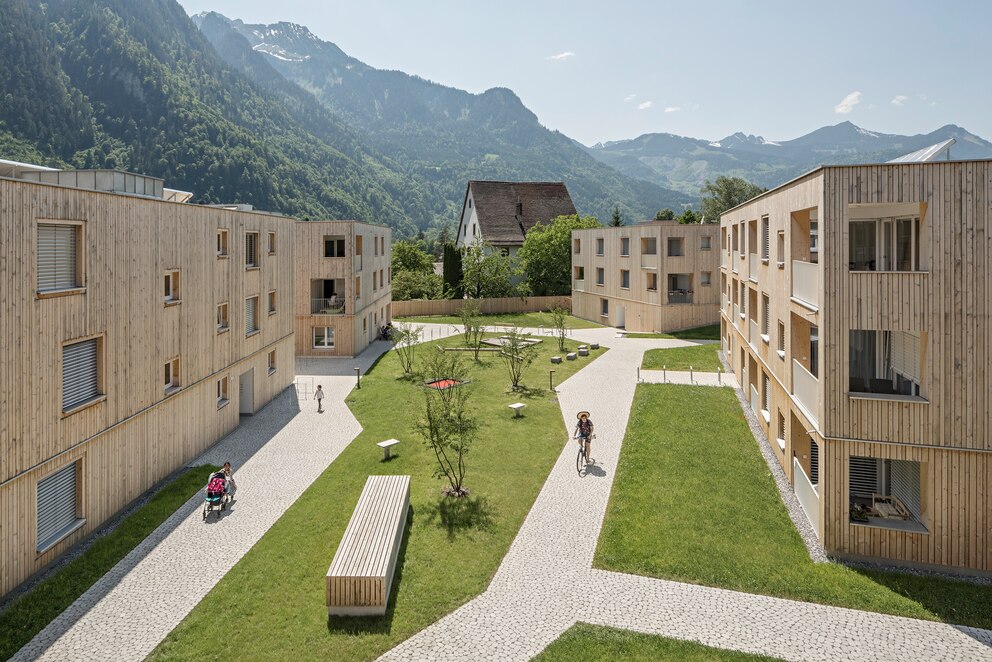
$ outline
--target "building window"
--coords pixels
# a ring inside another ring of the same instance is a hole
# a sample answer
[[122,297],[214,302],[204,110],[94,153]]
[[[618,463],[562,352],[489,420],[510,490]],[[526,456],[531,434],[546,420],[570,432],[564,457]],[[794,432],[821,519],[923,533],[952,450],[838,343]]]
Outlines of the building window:
[[64,345],[62,355],[62,406],[63,412],[73,410],[102,396],[102,372],[100,368],[102,349],[102,338],[95,338],[79,342]]
[[785,326],[782,321],[778,321],[778,343],[777,350],[780,356],[780,357],[784,358],[785,352],[786,339],[785,334]]
[[268,292],[268,314],[272,315],[276,313],[276,291],[275,290]]
[[761,411],[765,414],[767,419],[769,412],[770,381],[768,375],[762,372],[761,393]]
[[708,235],[703,235],[705,236],[701,236],[700,250],[706,251],[711,250],[711,242],[712,238]]
[[603,286],[605,282],[605,269],[601,267],[597,267],[596,272],[596,285]]
[[361,295],[361,276],[355,276],[355,283],[354,287],[355,293],[355,300],[360,299]]
[[784,450],[786,435],[786,419],[781,410],[778,410],[777,423],[777,428],[776,437],[779,443],[779,447]]
[[579,281],[584,280],[584,266],[575,266],[574,269],[574,278]]
[[229,307],[227,302],[217,305],[217,314],[216,318],[217,328],[217,333],[221,333],[229,330]]
[[777,231],[777,266],[780,268],[784,268],[785,262],[785,234],[784,230]]
[[258,245],[258,232],[247,232],[246,235],[245,262],[246,268],[256,268],[259,266]]
[[259,296],[246,298],[245,303],[245,335],[248,336],[259,332],[258,311]]
[[384,288],[386,284],[384,277],[385,273],[383,269],[379,269],[379,282],[380,288]]
[[921,530],[921,468],[919,462],[851,456],[849,460],[849,493],[850,521],[868,523],[884,527],[913,530]]
[[378,276],[377,272],[373,271],[372,274],[372,289],[373,293],[378,291]]
[[323,236],[324,252],[324,257],[345,257],[345,240],[343,237],[329,236]]
[[362,329],[363,333],[367,332],[367,316],[365,316],[362,321],[363,325]]
[[274,349],[268,352],[268,361],[267,359],[268,374],[271,375],[276,372],[277,368],[277,362],[276,351]]
[[596,256],[603,256],[605,253],[604,242],[604,238],[596,238]]
[[609,313],[609,303],[608,299],[601,299],[601,316],[607,317]]
[[38,482],[36,491],[37,521],[37,535],[36,548],[39,553],[47,550],[81,526],[85,521],[80,510],[81,500],[79,490],[81,483],[81,463],[77,461],[70,464],[45,477]]
[[334,340],[334,329],[331,327],[313,327],[313,348],[318,349],[332,349],[335,347]]
[[629,237],[621,237],[621,250],[620,255],[626,257],[630,255],[630,241]]
[[217,230],[216,254],[218,258],[225,258],[229,256],[228,241],[229,234],[228,230],[224,229]]
[[851,220],[849,230],[849,270],[854,271],[918,271],[924,269],[920,256],[920,217],[911,218],[888,218],[865,220]]
[[667,248],[668,246],[667,255],[670,256],[683,256],[683,238],[679,237],[673,237],[668,239]]
[[355,256],[363,256],[363,235],[356,235],[355,240]]
[[770,300],[768,294],[761,294],[762,302],[762,309],[761,332],[763,336],[767,339],[770,332]]
[[746,239],[745,222],[741,221],[739,224],[739,249],[740,257],[743,259],[745,255],[746,247]]
[[658,279],[657,277],[657,273],[648,271],[646,275],[647,275],[647,290],[652,291],[657,291],[657,283]]
[[577,255],[581,253],[581,241],[578,237],[573,240],[573,254]]
[[226,376],[216,382],[217,409],[220,409],[229,403],[229,378]]
[[769,260],[770,254],[770,234],[769,218],[766,216],[761,218],[761,260]]
[[701,282],[700,280],[702,286],[709,286],[711,283],[711,272],[707,271],[703,271],[701,274]]
[[657,238],[653,237],[649,238],[641,238],[641,255],[657,255]]
[[630,274],[629,270],[621,270],[620,274],[620,278],[621,282],[620,287],[624,289],[629,289],[630,285]]
[[167,394],[175,392],[181,387],[180,376],[180,361],[178,357],[171,360],[164,365],[164,390]]
[[923,338],[920,332],[862,330],[850,330],[849,335],[849,391],[853,393],[864,393],[911,396],[921,396],[921,358],[923,351]]
[[268,244],[268,254],[272,255],[276,254],[276,232],[267,232]]
[[39,224],[37,231],[37,292],[42,293],[79,288],[83,287],[82,225],[58,224]]
[[164,279],[164,301],[166,305],[180,302],[180,272],[176,270],[165,272]]

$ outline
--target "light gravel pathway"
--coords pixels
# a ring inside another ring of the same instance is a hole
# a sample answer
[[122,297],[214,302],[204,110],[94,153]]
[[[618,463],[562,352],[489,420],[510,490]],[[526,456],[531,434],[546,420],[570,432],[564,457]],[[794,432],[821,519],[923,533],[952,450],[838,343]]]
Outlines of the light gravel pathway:
[[578,620],[800,661],[992,660],[992,632],[800,602],[592,569],[592,560],[605,513],[636,384],[636,369],[646,348],[687,345],[679,340],[618,339],[611,330],[575,331],[574,338],[613,348],[558,387],[565,425],[572,430],[576,410],[589,409],[598,436],[592,452],[596,462],[584,478],[575,474],[575,446],[566,444],[523,525],[486,592],[383,655],[381,660],[530,660]]

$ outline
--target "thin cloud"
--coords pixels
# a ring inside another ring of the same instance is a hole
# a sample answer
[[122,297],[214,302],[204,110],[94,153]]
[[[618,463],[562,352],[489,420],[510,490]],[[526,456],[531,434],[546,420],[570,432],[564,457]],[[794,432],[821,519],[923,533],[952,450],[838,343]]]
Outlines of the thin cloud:
[[896,95],[891,101],[892,104],[896,106],[903,106],[908,99],[909,101],[909,97],[904,95]]
[[670,106],[664,108],[664,112],[667,113],[677,112],[677,111],[681,110],[681,107],[677,106]]
[[637,96],[637,94],[629,94],[622,100],[626,103],[628,103],[634,100]]
[[849,114],[853,109],[860,102],[862,94],[860,91],[854,91],[847,95],[834,109],[835,113],[840,114]]
[[650,108],[654,105],[652,101],[646,101],[641,103],[637,106],[638,110],[645,110]]
[[547,56],[545,59],[557,61],[564,61],[576,56],[576,53],[570,51],[566,51],[555,55]]

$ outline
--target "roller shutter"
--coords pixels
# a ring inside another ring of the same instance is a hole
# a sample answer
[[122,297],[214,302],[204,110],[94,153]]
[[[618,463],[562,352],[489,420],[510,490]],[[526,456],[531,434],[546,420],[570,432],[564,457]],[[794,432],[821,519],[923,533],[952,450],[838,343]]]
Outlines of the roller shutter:
[[245,333],[248,334],[258,330],[257,315],[258,301],[258,297],[253,297],[246,300],[246,304],[245,309],[246,313],[245,324]]
[[872,493],[878,493],[878,460],[874,458],[868,458],[851,456],[850,459],[850,488],[849,492],[853,496],[871,497]]
[[68,410],[99,395],[97,358],[98,354],[98,339],[94,339],[63,346],[63,410]]
[[77,491],[76,478],[77,468],[75,462],[38,482],[37,489],[37,546],[39,550],[47,547],[61,537],[67,529],[77,521]]
[[920,333],[893,331],[892,336],[892,363],[894,370],[905,378],[910,379],[919,384],[921,380],[920,359]]
[[65,225],[42,224],[38,225],[37,265],[37,290],[41,292],[68,289],[79,286],[77,279],[77,230],[75,226]]
[[899,498],[916,519],[920,520],[920,466],[917,462],[897,460],[890,460],[888,474],[890,483],[888,493]]

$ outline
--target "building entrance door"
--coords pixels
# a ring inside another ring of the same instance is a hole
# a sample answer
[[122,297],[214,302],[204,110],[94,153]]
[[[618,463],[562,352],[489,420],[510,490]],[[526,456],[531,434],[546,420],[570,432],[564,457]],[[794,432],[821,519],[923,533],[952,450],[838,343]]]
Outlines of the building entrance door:
[[239,413],[242,415],[253,415],[254,409],[253,368],[240,375],[239,381]]

